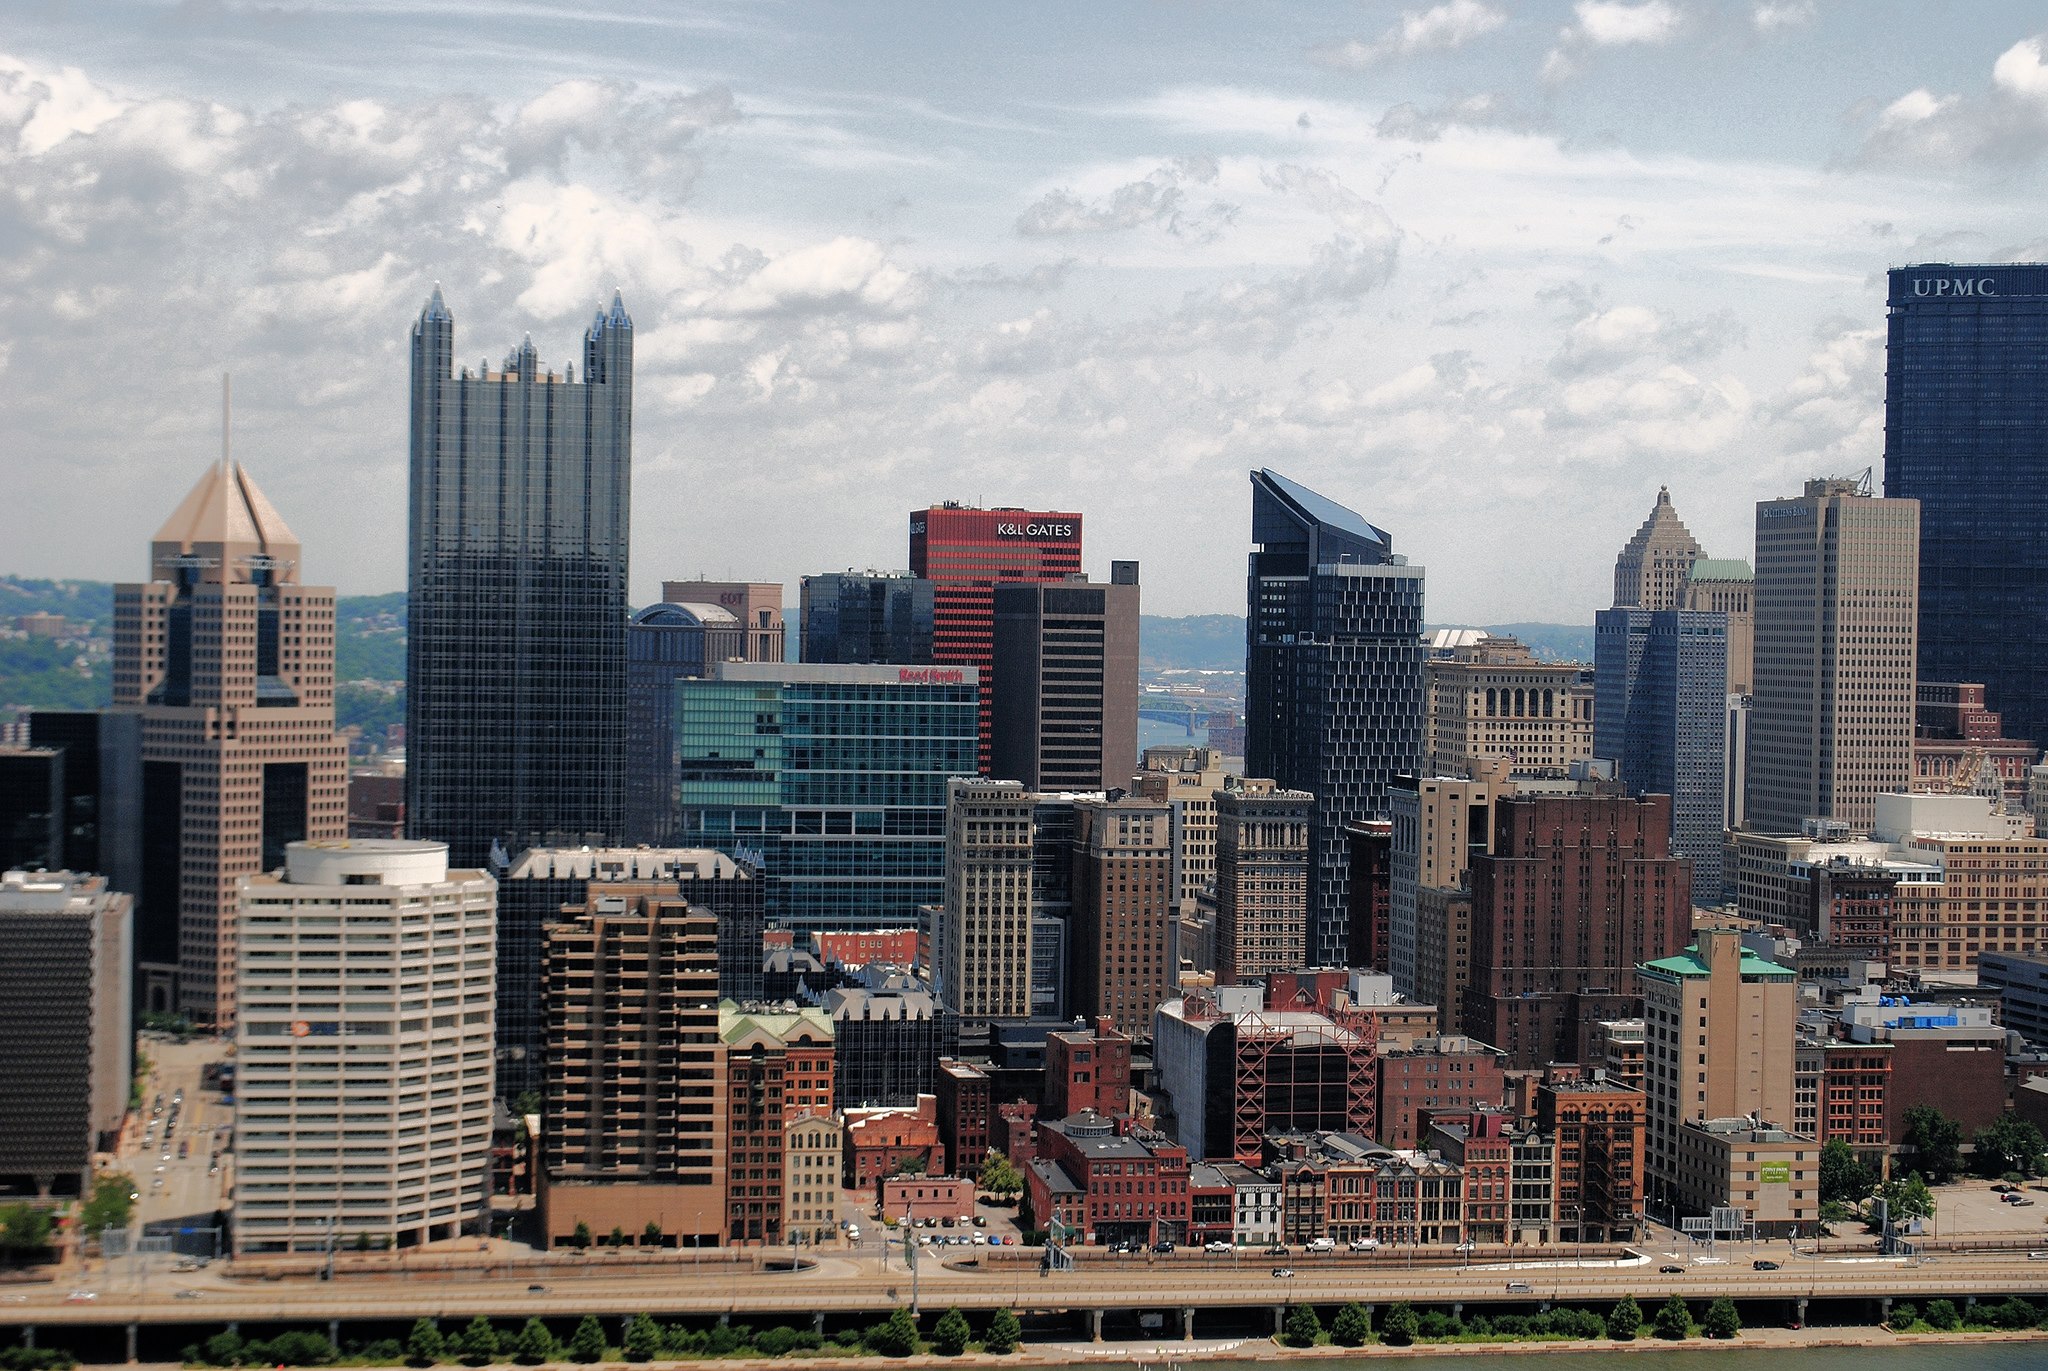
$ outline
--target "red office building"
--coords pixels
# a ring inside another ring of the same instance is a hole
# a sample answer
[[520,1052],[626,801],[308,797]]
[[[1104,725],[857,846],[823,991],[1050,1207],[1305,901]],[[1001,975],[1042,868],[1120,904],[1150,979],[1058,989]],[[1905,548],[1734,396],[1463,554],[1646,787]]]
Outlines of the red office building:
[[994,586],[1002,582],[1053,582],[1082,572],[1082,515],[1007,508],[979,509],[948,502],[909,515],[910,569],[914,575],[935,582],[933,662],[946,665],[972,665],[980,671],[979,765],[985,775],[991,762]]

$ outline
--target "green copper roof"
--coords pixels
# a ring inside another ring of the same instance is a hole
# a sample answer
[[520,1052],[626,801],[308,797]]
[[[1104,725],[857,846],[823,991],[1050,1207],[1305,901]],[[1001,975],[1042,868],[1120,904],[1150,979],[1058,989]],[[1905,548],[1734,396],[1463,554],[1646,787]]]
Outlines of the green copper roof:
[[1754,581],[1754,574],[1748,562],[1738,559],[1721,559],[1699,558],[1692,565],[1689,575],[1692,581]]
[[[1710,975],[1709,967],[1700,959],[1696,943],[1678,955],[1645,963],[1641,969],[1659,972],[1675,977],[1706,977]],[[1745,977],[1753,976],[1795,978],[1796,972],[1766,959],[1745,947],[1741,954],[1740,974]]]

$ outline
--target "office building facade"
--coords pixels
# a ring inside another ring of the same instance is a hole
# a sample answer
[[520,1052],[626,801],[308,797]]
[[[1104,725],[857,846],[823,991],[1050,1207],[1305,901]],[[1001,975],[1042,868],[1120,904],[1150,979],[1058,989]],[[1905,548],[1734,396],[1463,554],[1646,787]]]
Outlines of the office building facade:
[[281,866],[290,842],[342,838],[346,831],[346,744],[333,731],[334,591],[299,584],[301,544],[238,462],[213,463],[151,541],[151,580],[114,587],[113,712],[139,714],[141,775],[137,937],[144,1005],[182,1011],[196,1023],[226,1026],[234,1017],[235,921],[240,878]]
[[243,878],[236,1056],[234,1250],[238,1253],[319,1252],[358,1241],[398,1248],[457,1236],[486,1220],[495,1091],[492,1036],[496,926],[494,881],[483,871],[450,869],[446,845],[413,840],[346,840],[291,843],[281,872]]
[[627,842],[657,844],[671,841],[675,825],[673,751],[674,681],[705,676],[711,663],[747,659],[745,649],[760,636],[748,633],[732,612],[704,603],[661,603],[635,613],[627,632],[626,798],[623,837]]
[[1884,488],[1886,496],[1920,501],[1918,651],[1919,675],[1931,681],[1980,682],[2016,737],[2048,739],[2048,505],[2038,495],[2048,477],[2048,412],[2037,379],[2048,358],[2048,266],[1923,264],[1894,268],[1888,275]]
[[1468,977],[1471,870],[1474,857],[1492,850],[1494,805],[1519,791],[1503,758],[1487,758],[1478,763],[1474,777],[1397,777],[1390,791],[1389,898],[1387,965],[1396,992],[1417,1002],[1439,1005],[1446,1030],[1454,1030],[1462,1014],[1462,1002],[1445,996],[1461,995]]
[[1218,985],[1256,983],[1273,973],[1306,967],[1309,833],[1314,814],[1314,797],[1304,792],[1280,789],[1263,780],[1249,780],[1219,792],[1216,799],[1215,972]]
[[677,682],[674,735],[678,841],[760,861],[768,919],[799,934],[831,929],[896,928],[917,922],[919,908],[939,902],[945,869],[947,780],[974,774],[978,683],[972,668],[722,663],[706,679]]
[[1754,626],[1754,572],[1747,562],[1737,559],[1700,559],[1695,561],[1680,591],[1676,608],[1699,613],[1718,613],[1727,616],[1727,689],[1730,694],[1747,695],[1753,688]]
[[994,631],[994,588],[1001,583],[1058,581],[1082,572],[1083,517],[1077,512],[1042,512],[1011,508],[977,509],[949,501],[909,515],[909,554],[911,574],[934,583],[933,662],[972,669],[980,689],[978,771],[987,775],[991,764]]
[[932,663],[936,600],[934,583],[906,572],[852,571],[803,576],[800,589],[800,656],[807,663],[924,665]]
[[1920,512],[1915,500],[1873,497],[1864,481],[1826,479],[1807,481],[1802,496],[1758,503],[1756,528],[1755,668],[1745,822],[1764,833],[1797,834],[1807,819],[1838,820],[1859,831],[1870,828],[1877,795],[1909,786],[1916,697],[1916,650]]
[[1677,514],[1667,488],[1661,487],[1652,511],[1617,558],[1614,580],[1614,606],[1655,611],[1676,607],[1683,585],[1702,550]]
[[1539,663],[1530,649],[1513,638],[1480,634],[1467,642],[1468,630],[1443,630],[1434,635],[1424,670],[1428,701],[1427,772],[1432,775],[1457,777],[1475,774],[1473,767],[1488,759],[1506,759],[1513,775],[1561,778],[1592,753],[1594,704],[1591,674],[1579,663]]
[[131,1001],[132,898],[109,890],[103,877],[60,871],[0,872],[0,1043],[0,1099],[0,1192],[16,1196],[89,1196],[95,1151],[112,1151],[127,1109],[133,1061]]
[[1035,812],[1037,797],[1016,782],[957,779],[948,782],[943,857],[943,893],[933,922],[933,952],[936,988],[944,1008],[963,1019],[1024,1018],[1031,1014]]
[[1049,583],[1000,584],[994,588],[991,777],[1021,781],[1028,789],[1043,791],[1091,791],[1127,785],[1137,761],[1139,587],[1137,562],[1116,562],[1110,585],[1092,584],[1078,578]]
[[413,837],[447,842],[457,866],[482,867],[496,842],[511,850],[550,842],[616,841],[624,818],[633,326],[618,295],[583,335],[583,377],[543,369],[530,339],[507,356],[501,369],[456,370],[453,319],[437,288],[412,329],[407,711],[407,826]]
[[1164,804],[1132,797],[1077,801],[1073,854],[1072,912],[1069,922],[1069,1009],[1075,1016],[1109,1021],[1118,1032],[1134,1037],[1150,1033],[1153,1010],[1177,990],[1178,973],[1169,951],[1172,922],[1170,812]]
[[1423,572],[1393,554],[1390,537],[1348,509],[1269,470],[1254,471],[1247,635],[1247,772],[1317,797],[1310,885],[1309,957],[1316,965],[1342,964],[1349,942],[1347,822],[1383,816],[1393,777],[1417,769],[1424,744]]
[[748,637],[735,657],[754,662],[782,662],[787,660],[787,633],[784,612],[784,588],[780,583],[712,581],[701,577],[693,580],[663,580],[662,597],[663,603],[710,605],[733,615]]

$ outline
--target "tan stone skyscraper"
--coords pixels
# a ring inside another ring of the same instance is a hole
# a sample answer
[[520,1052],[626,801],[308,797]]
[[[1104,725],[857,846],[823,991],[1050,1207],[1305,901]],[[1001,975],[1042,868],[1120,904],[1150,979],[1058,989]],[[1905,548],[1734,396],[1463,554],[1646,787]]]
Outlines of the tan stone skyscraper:
[[1216,973],[1219,984],[1253,984],[1276,972],[1299,970],[1307,965],[1306,947],[1309,832],[1315,798],[1307,793],[1277,788],[1268,780],[1256,779],[1219,791],[1216,797]]
[[1746,825],[1762,833],[1797,834],[1808,817],[1841,820],[1857,831],[1870,829],[1878,793],[1909,789],[1915,719],[1920,507],[1914,499],[1874,498],[1865,479],[1808,480],[1801,497],[1761,502],[1757,507],[1753,701],[1747,785]]
[[298,584],[301,544],[240,464],[225,458],[211,466],[151,541],[150,581],[116,586],[113,702],[142,714],[142,871],[136,940],[145,1009],[176,1008],[202,1024],[226,1025],[233,1020],[238,880],[282,866],[290,842],[346,837],[346,745],[333,730],[334,590]]
[[1675,609],[1681,586],[1703,550],[1677,515],[1666,488],[1660,488],[1654,509],[1616,559],[1614,608]]

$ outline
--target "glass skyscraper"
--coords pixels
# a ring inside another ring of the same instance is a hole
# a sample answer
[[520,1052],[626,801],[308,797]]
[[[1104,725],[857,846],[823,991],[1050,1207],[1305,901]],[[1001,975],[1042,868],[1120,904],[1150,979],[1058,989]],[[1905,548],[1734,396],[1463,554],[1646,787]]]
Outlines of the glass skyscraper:
[[618,295],[584,334],[583,377],[542,369],[530,338],[506,358],[501,370],[454,370],[453,320],[437,287],[412,331],[409,648],[407,670],[407,828],[412,836],[447,842],[454,866],[483,866],[497,841],[509,851],[553,841],[590,842],[616,837],[622,824],[626,727],[626,656],[633,326]]
[[1919,680],[1984,683],[1989,707],[2001,712],[2011,737],[2048,738],[2048,265],[1927,265],[1896,268],[1889,273],[1884,494],[1920,501]]
[[676,840],[683,845],[715,848],[759,863],[766,886],[767,919],[798,931],[916,926],[919,907],[942,900],[948,778],[975,775],[980,681],[972,667],[720,663],[707,678],[676,681],[674,721]]
[[1349,949],[1349,858],[1345,824],[1386,815],[1388,788],[1395,775],[1416,770],[1423,757],[1425,700],[1422,643],[1424,572],[1392,553],[1391,538],[1354,512],[1273,472],[1253,471],[1252,542],[1248,583],[1247,662],[1247,772],[1314,795],[1306,948],[1311,966],[1345,965]]

